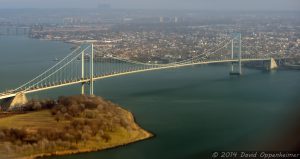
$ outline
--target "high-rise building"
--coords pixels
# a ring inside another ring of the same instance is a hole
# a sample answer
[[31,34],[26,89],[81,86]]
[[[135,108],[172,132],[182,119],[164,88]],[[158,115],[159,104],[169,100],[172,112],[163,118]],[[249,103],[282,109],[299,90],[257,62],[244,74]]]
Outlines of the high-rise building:
[[164,17],[160,17],[160,23],[163,23],[164,21]]
[[174,20],[175,23],[179,22],[178,21],[178,17],[175,17]]

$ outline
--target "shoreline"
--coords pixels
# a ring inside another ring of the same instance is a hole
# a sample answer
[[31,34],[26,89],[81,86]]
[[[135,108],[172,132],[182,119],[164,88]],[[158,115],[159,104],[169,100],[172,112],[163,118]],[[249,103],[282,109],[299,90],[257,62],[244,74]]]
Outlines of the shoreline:
[[99,152],[112,149],[123,147],[128,145],[143,141],[149,140],[155,136],[154,134],[147,131],[144,131],[147,133],[146,137],[143,137],[136,140],[134,140],[130,142],[117,145],[110,146],[102,148],[96,149],[88,149],[76,150],[72,150],[58,151],[54,153],[50,153],[40,154],[34,155],[34,156],[18,158],[21,159],[41,159],[45,157],[49,157],[60,156],[72,155],[88,153],[95,152]]
[[[135,138],[130,141],[113,145],[108,145],[100,148],[92,149],[85,148],[81,149],[73,150],[68,150],[58,151],[51,153],[43,153],[30,156],[22,157],[18,157],[15,159],[43,159],[44,157],[48,157],[63,156],[80,154],[87,153],[95,152],[99,152],[112,149],[123,147],[132,144],[148,140],[156,136],[154,133],[144,129],[139,126],[135,119],[134,115],[131,112],[127,111],[130,113],[130,117],[134,120],[135,126],[139,129],[143,131],[143,135],[144,136]],[[18,114],[13,114],[16,115],[20,115]],[[6,118],[7,117],[2,117],[2,118]],[[10,116],[6,116],[8,117]]]
[[18,159],[43,159],[44,157],[48,157],[63,156],[80,154],[87,153],[95,152],[99,152],[112,149],[123,147],[132,144],[148,140],[156,136],[154,133],[144,129],[140,127],[136,120],[135,116],[132,113],[125,109],[121,108],[122,109],[128,112],[129,112],[129,117],[132,118],[135,124],[135,126],[143,132],[143,136],[142,137],[138,137],[134,139],[131,141],[113,145],[108,145],[101,148],[91,149],[84,149],[86,148],[75,150],[68,150],[58,151],[51,153],[46,153],[38,154],[30,156],[17,158]]

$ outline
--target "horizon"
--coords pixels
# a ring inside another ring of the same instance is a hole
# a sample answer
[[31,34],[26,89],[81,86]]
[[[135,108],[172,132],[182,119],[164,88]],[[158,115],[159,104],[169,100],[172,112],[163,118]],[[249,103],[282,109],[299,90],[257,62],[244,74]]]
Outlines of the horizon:
[[207,0],[189,0],[184,2],[177,0],[154,0],[150,1],[142,0],[113,0],[109,1],[101,0],[89,0],[89,3],[84,2],[81,0],[54,0],[50,1],[32,0],[26,0],[24,3],[24,0],[0,0],[2,4],[1,3],[0,9],[93,9],[105,7],[115,9],[145,10],[192,10],[207,11],[205,10],[214,11],[300,11],[300,1],[296,0],[253,0],[249,1],[243,0],[244,1],[238,0],[215,0],[211,1]]
[[167,12],[171,11],[188,12],[188,11],[195,12],[207,12],[216,13],[221,12],[228,13],[243,12],[247,13],[247,12],[251,13],[255,12],[259,13],[263,13],[282,12],[300,12],[300,10],[225,10],[227,9],[222,10],[204,9],[170,9],[144,8],[114,8],[104,9],[96,7],[92,8],[77,8],[73,7],[75,8],[0,8],[0,11],[17,11],[21,10],[33,11],[49,11],[53,10],[64,11],[83,10],[100,11],[152,11]]

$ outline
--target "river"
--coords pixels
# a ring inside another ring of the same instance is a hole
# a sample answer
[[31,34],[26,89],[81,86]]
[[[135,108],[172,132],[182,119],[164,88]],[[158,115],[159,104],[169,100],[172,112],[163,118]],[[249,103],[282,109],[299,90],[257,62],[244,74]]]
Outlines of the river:
[[[286,131],[286,124],[292,122],[291,114],[300,106],[300,70],[279,70],[271,72],[255,69],[243,68],[243,76],[233,78],[229,76],[229,65],[202,65],[141,73],[105,79],[95,82],[95,94],[119,104],[133,113],[141,127],[156,134],[155,138],[113,149],[97,152],[57,157],[48,157],[52,159],[168,159],[189,159],[210,158],[211,152],[222,150],[260,150],[284,135]],[[23,36],[0,36],[0,91],[17,87],[24,82],[29,80],[56,62],[52,59],[64,57],[73,45],[60,42],[31,39]],[[29,98],[54,98],[61,95],[80,94],[80,86],[72,86],[31,94]]]

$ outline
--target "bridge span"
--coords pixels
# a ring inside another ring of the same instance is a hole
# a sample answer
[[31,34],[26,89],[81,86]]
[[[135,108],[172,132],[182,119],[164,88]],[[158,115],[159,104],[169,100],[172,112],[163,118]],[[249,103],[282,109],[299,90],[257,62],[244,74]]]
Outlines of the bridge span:
[[[89,94],[93,95],[94,90],[93,89],[94,81],[112,77],[126,75],[143,72],[166,69],[176,68],[197,65],[220,63],[231,63],[231,74],[239,75],[242,74],[242,62],[261,61],[267,61],[268,65],[268,69],[273,69],[277,67],[275,60],[271,57],[262,56],[260,57],[246,52],[242,54],[241,36],[239,33],[237,36],[233,36],[219,44],[217,47],[191,58],[176,62],[164,64],[150,63],[145,63],[137,61],[101,54],[101,51],[94,50],[94,44],[88,44],[80,46],[65,57],[53,66],[31,80],[18,87],[18,88],[0,93],[0,100],[12,101],[14,97],[20,94],[24,95],[27,94],[67,86],[78,84],[81,84],[81,94],[86,94],[85,88],[88,84],[89,88]],[[13,107],[17,105],[9,105]],[[23,102],[16,102],[19,104]],[[22,95],[22,99],[24,99]]]
[[[175,68],[184,67],[195,65],[211,64],[218,63],[227,63],[238,62],[239,60],[221,60],[219,61],[213,61],[201,62],[184,64],[167,66],[154,68],[150,68],[125,72],[120,72],[113,74],[109,74],[101,76],[95,76],[93,77],[93,81],[119,76],[132,74],[150,71],[158,70]],[[64,81],[56,84],[54,85],[50,84],[39,87],[33,87],[30,89],[22,91],[21,92],[25,94],[37,92],[52,89],[67,86],[78,84],[88,83],[90,82],[90,78],[87,78],[83,79],[76,79],[68,81]],[[17,93],[8,93],[6,94],[4,93],[0,95],[0,100],[3,99],[12,97],[16,96]],[[261,61],[268,61],[272,60],[267,58],[264,58],[260,59],[243,59],[241,60],[242,62]]]

